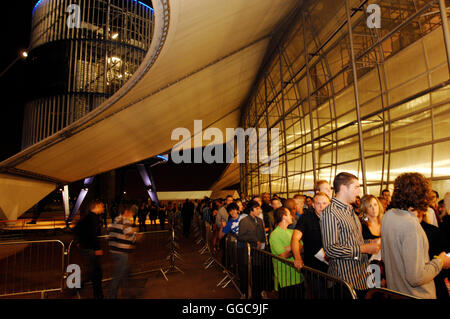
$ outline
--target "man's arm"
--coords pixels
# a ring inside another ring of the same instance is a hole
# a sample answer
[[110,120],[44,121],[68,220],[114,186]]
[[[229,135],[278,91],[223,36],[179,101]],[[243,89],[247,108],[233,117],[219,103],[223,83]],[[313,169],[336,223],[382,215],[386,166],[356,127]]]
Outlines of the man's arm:
[[300,230],[296,229],[293,231],[293,235],[291,239],[291,250],[294,257],[294,266],[298,269],[302,268],[304,264],[301,255],[300,250],[301,246],[300,241],[303,235],[303,234]]
[[335,216],[330,213],[329,210],[325,210],[322,214],[320,220],[320,225],[322,237],[323,247],[325,252],[327,256],[331,258],[350,259],[360,258],[362,254],[367,250],[361,251],[361,247],[358,245],[353,246],[349,245],[344,245],[339,242],[340,235],[339,231],[338,222]]
[[222,222],[222,227],[220,229],[219,235],[219,239],[223,238],[223,237],[231,231],[231,223],[229,222],[228,221],[225,225],[225,222]]
[[290,246],[284,247],[282,242],[277,234],[272,233],[269,239],[271,251],[273,254],[279,256],[283,258],[288,258],[292,255]]

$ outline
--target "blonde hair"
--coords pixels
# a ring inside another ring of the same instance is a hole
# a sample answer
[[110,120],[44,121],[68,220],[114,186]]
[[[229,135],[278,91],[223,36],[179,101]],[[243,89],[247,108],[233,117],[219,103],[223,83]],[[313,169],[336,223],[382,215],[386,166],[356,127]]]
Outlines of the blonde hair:
[[381,225],[381,221],[385,211],[383,206],[380,201],[376,196],[372,195],[368,194],[370,195],[365,195],[361,198],[360,211],[361,217],[364,221],[366,217],[367,219],[367,211],[369,206],[372,199],[375,199],[377,203],[379,208],[378,221]]
[[330,202],[331,200],[327,194],[323,192],[316,192],[313,197],[314,200],[315,198],[321,196],[326,197]]
[[330,183],[326,180],[319,180],[315,182],[314,188],[315,192],[319,192],[320,190],[320,185],[325,184],[325,183],[328,184]]

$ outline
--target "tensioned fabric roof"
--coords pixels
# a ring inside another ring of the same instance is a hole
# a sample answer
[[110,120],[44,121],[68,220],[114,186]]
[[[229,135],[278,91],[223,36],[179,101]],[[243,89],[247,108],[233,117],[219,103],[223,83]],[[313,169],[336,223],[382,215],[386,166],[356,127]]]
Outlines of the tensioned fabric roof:
[[[180,126],[193,132],[194,120],[203,120],[203,129],[210,127],[222,129],[239,127],[240,108],[248,96],[268,48],[269,41],[276,30],[300,4],[301,0],[154,0],[155,29],[151,46],[142,64],[129,82],[104,103],[86,116],[63,130],[0,163],[0,214],[9,219],[15,219],[54,189],[59,184],[72,182],[146,159],[170,150],[179,140],[171,140],[171,132]],[[212,141],[203,141],[206,145]]]

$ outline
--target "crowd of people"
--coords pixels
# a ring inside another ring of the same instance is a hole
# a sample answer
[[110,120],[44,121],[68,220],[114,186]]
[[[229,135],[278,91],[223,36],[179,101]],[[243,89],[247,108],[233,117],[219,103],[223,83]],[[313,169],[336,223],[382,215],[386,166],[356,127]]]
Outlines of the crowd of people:
[[[238,199],[228,196],[224,199],[204,199],[195,208],[204,220],[213,226],[213,250],[224,251],[224,239],[228,235],[238,238],[238,249],[249,243],[253,247],[268,251],[275,255],[292,261],[297,271],[306,266],[333,275],[351,284],[359,298],[364,298],[369,288],[382,287],[417,297],[431,299],[449,299],[448,276],[450,265],[450,191],[440,201],[438,192],[431,189],[431,182],[419,173],[403,173],[395,179],[393,193],[386,188],[379,196],[367,194],[360,198],[360,185],[357,177],[344,171],[336,176],[332,184],[324,180],[316,181],[313,197],[299,194],[287,199],[266,193],[248,199],[243,192]],[[289,288],[302,289],[302,278],[298,277],[287,280],[274,261],[274,286],[280,297],[288,295]],[[245,270],[241,276],[241,290],[247,294]],[[370,265],[378,266],[380,277],[373,276]],[[241,262],[245,264],[245,255]]]
[[[143,199],[139,200],[125,200],[118,203],[113,202],[109,207],[105,204],[105,211],[100,215],[103,227],[107,227],[108,222],[107,218],[109,214],[112,223],[116,217],[120,216],[120,211],[123,210],[124,205],[131,206],[132,212],[133,226],[139,226],[139,232],[144,232],[151,228],[146,225],[155,225],[159,224],[160,229],[164,230],[168,221],[172,215],[181,210],[181,205],[173,201],[160,201],[157,203],[149,199]],[[146,223],[148,219],[149,223]]]
[[[184,236],[189,237],[192,221],[195,211],[207,223],[212,226],[212,250],[221,254],[223,264],[225,259],[225,240],[228,235],[237,238],[238,252],[239,274],[242,292],[247,295],[248,257],[246,251],[247,244],[254,248],[267,251],[276,256],[292,261],[294,273],[285,270],[286,265],[273,258],[274,274],[265,280],[274,280],[273,287],[281,299],[292,295],[292,291],[304,290],[304,279],[299,271],[305,266],[330,274],[350,284],[359,298],[364,298],[369,288],[382,287],[417,297],[431,299],[449,299],[448,281],[450,264],[450,191],[440,200],[438,192],[432,190],[430,181],[418,173],[403,173],[395,179],[393,193],[386,189],[378,196],[367,194],[360,198],[360,184],[357,177],[343,171],[335,177],[332,184],[324,180],[316,181],[313,196],[298,194],[288,199],[266,193],[248,199],[243,192],[235,199],[230,194],[224,199],[204,199],[200,202],[187,200],[183,204],[172,202],[155,204],[149,201],[123,203],[108,229],[110,246],[115,261],[114,278],[108,291],[109,298],[116,298],[119,282],[126,282],[128,254],[133,248],[136,231],[136,218],[139,223],[139,231],[146,231],[146,220],[148,215],[152,225],[158,217],[163,230],[167,216],[182,215]],[[98,237],[101,233],[102,217],[105,213],[105,205],[100,201],[93,201],[89,207],[89,212],[77,225],[75,230],[86,261],[89,266],[87,280],[93,281],[93,289],[95,298],[103,298],[101,283],[102,273],[99,259],[102,254]],[[255,277],[259,276],[260,265],[252,264],[252,270]],[[373,266],[377,266],[379,277],[373,276]],[[251,294],[259,299],[261,290]],[[312,288],[321,291],[323,287]]]

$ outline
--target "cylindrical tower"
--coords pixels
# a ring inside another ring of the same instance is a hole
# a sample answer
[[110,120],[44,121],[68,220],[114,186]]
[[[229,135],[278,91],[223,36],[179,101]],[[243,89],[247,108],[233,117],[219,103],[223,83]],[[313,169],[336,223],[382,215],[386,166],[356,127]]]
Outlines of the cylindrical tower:
[[153,27],[153,12],[150,1],[122,0],[40,0],[33,9],[31,39],[28,57],[30,71],[31,97],[25,108],[22,141],[23,149],[53,134],[82,117],[95,108],[119,89],[132,75],[142,62],[151,42]]

